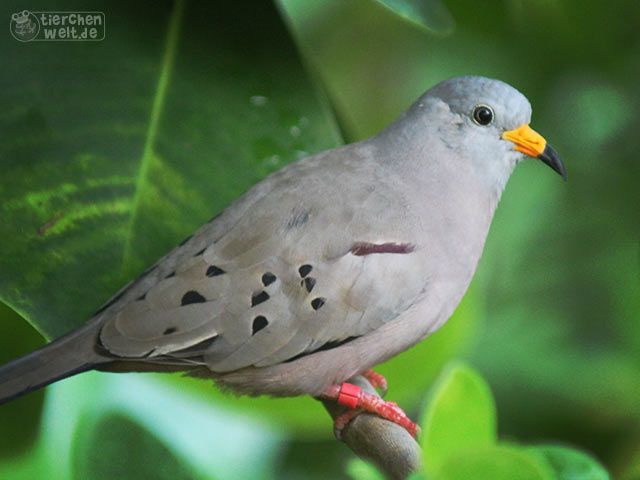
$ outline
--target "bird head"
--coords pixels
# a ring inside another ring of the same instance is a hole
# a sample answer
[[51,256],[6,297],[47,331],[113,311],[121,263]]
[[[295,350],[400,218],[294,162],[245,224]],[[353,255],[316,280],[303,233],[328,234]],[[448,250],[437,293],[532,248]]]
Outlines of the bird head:
[[414,104],[412,111],[423,109],[426,123],[432,126],[437,125],[439,136],[453,148],[458,150],[462,157],[472,158],[484,175],[510,173],[517,162],[526,157],[538,158],[559,174],[566,180],[567,174],[564,166],[557,153],[542,136],[530,127],[532,108],[526,97],[517,90],[504,82],[483,77],[466,76],[452,78],[442,82],[431,89]]

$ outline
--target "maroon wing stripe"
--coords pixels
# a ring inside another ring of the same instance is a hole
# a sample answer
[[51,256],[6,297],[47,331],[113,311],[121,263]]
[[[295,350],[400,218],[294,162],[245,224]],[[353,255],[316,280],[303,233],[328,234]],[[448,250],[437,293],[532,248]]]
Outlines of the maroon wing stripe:
[[399,254],[407,254],[413,252],[415,248],[413,244],[389,242],[389,243],[376,244],[365,242],[357,242],[351,247],[350,252],[356,256],[364,256],[372,254],[382,254],[386,253]]

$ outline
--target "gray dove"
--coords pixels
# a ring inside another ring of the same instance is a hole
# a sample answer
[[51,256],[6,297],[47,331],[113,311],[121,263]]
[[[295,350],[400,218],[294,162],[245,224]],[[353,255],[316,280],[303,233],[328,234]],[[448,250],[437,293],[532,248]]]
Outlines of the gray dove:
[[[363,372],[379,384],[383,383],[370,368],[411,347],[439,328],[450,317],[473,278],[499,198],[516,164],[526,156],[537,157],[566,179],[566,171],[556,152],[529,125],[532,110],[527,99],[514,88],[498,80],[471,76],[448,79],[427,91],[397,121],[369,139],[301,159],[262,180],[137,279],[123,288],[81,328],[0,368],[0,403],[74,374],[92,369],[107,371],[182,371],[194,376],[213,379],[218,385],[241,394],[283,396],[305,395],[333,399],[355,411],[369,411],[396,422],[415,435],[416,427],[395,404],[383,401],[346,381]],[[335,422],[339,431],[352,415]]]

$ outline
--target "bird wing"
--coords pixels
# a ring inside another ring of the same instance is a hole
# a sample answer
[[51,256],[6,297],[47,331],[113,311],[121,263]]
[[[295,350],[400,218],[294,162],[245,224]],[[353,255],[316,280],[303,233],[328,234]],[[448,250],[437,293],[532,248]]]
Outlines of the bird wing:
[[425,287],[425,273],[414,257],[420,247],[410,233],[417,222],[408,203],[370,161],[372,153],[364,147],[351,146],[297,163],[265,180],[228,209],[220,219],[215,219],[175,252],[160,263],[172,263],[176,266],[152,284],[136,299],[129,301],[104,323],[100,339],[106,349],[120,357],[143,358],[152,362],[177,362],[205,364],[213,371],[226,372],[249,366],[268,366],[294,359],[318,350],[330,348],[373,331],[406,310]]

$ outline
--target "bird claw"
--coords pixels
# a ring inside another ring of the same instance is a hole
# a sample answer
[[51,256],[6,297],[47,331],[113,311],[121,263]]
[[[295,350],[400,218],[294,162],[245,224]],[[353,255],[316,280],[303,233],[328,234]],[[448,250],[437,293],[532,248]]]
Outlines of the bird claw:
[[348,383],[344,383],[340,385],[335,385],[328,388],[324,396],[335,400],[340,404],[349,407],[349,410],[334,419],[334,431],[336,438],[341,439],[344,428],[356,417],[362,413],[371,413],[394,423],[404,428],[411,436],[415,438],[419,432],[419,428],[417,424],[413,422],[397,404],[393,402],[387,402],[376,395],[363,391],[360,387]]
[[381,396],[383,397],[386,395],[388,388],[388,383],[385,377],[381,374],[371,369],[369,369],[362,374],[376,390],[378,390]]
[[419,426],[410,419],[406,414],[396,403],[383,401],[380,405],[376,405],[375,410],[371,412],[402,427],[414,438],[419,434]]

